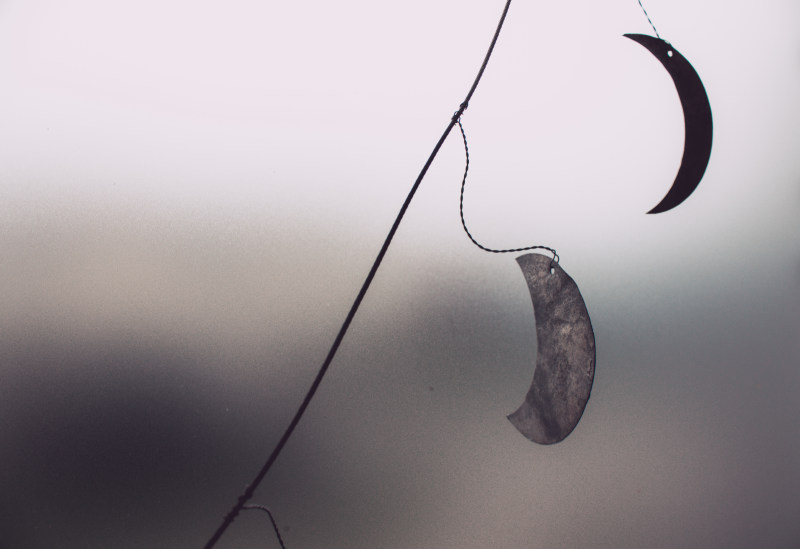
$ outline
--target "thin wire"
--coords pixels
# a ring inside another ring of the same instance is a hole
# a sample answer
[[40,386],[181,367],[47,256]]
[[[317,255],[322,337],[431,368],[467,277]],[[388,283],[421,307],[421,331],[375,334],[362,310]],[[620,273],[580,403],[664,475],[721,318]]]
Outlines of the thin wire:
[[646,10],[643,5],[641,0],[637,0],[643,12],[654,31],[654,34],[655,32],[657,38],[661,39],[661,38],[656,28]]
[[286,547],[280,533],[276,522],[271,512],[267,507],[260,505],[246,505],[241,509],[246,510],[261,510],[267,513],[272,525],[278,540],[281,548],[286,549]]
[[457,121],[462,136],[465,152],[465,168],[461,188],[459,209],[462,226],[470,240],[479,248],[485,251],[493,253],[507,253],[518,252],[536,249],[542,249],[550,251],[553,255],[550,267],[552,268],[552,262],[559,262],[559,257],[555,249],[542,245],[538,245],[509,249],[494,249],[486,247],[477,241],[470,232],[466,224],[463,207],[465,186],[469,168],[470,160],[468,143],[463,125],[460,118]]
[[317,390],[333,359],[367,291],[382,261],[408,207],[429,168],[458,119],[467,107],[483,75],[496,43],[510,7],[511,0],[507,0],[490,45],[477,75],[468,93],[433,149],[407,196],[369,272],[350,309],[326,357],[306,395],[290,423],[265,463],[251,482],[237,500],[236,504],[225,516],[220,525],[205,545],[203,549],[210,549],[216,544],[246,504],[253,496],[255,491],[280,454],[296,427]]

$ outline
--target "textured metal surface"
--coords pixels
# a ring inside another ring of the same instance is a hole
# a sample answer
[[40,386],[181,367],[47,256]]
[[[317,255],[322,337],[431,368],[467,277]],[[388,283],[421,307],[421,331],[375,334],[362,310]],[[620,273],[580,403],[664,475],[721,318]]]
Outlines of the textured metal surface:
[[583,299],[575,282],[557,263],[553,263],[551,272],[551,257],[532,253],[517,258],[530,291],[534,309],[537,337],[537,357],[533,380],[524,402],[508,419],[525,436],[535,443],[550,444],[559,442],[569,435],[580,420],[590,395],[595,369],[595,341],[590,319]]
[[713,125],[711,109],[707,94],[699,76],[687,59],[670,44],[662,39],[640,34],[625,34],[624,36],[639,43],[651,52],[662,64],[673,79],[683,109],[685,125],[685,136],[684,151],[680,167],[672,186],[661,202],[647,213],[659,213],[667,211],[682,203],[697,187],[705,172],[710,158],[713,138]]

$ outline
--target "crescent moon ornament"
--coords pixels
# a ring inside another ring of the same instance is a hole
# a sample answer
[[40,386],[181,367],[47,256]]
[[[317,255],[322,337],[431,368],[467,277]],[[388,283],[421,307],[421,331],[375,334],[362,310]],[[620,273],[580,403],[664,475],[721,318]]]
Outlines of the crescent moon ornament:
[[523,403],[508,419],[525,437],[538,444],[553,444],[561,441],[571,433],[581,418],[590,395],[594,377],[596,355],[594,334],[586,306],[576,283],[552,258],[540,254],[530,253],[517,258],[530,292],[534,308],[537,337],[537,359],[532,383]]
[[707,94],[699,76],[687,59],[670,44],[662,39],[643,34],[625,34],[624,36],[640,44],[650,51],[664,66],[674,81],[683,109],[685,125],[685,139],[684,150],[680,168],[671,188],[661,201],[648,213],[653,214],[667,211],[679,205],[696,189],[706,170],[711,153],[713,133],[713,127],[711,109]]

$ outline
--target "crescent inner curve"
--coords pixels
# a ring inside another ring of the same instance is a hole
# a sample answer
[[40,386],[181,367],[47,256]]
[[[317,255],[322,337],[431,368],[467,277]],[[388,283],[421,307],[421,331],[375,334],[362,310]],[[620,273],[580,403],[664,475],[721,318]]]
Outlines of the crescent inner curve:
[[530,253],[517,258],[530,292],[534,309],[537,337],[537,359],[532,383],[523,403],[508,419],[529,440],[542,444],[553,444],[561,441],[571,433],[581,418],[590,395],[595,372],[595,339],[587,309],[576,283],[558,264],[542,254]]
[[683,109],[685,125],[685,140],[683,156],[679,170],[671,188],[658,205],[648,212],[652,214],[668,211],[680,204],[696,189],[706,170],[710,158],[713,135],[713,128],[711,108],[706,91],[699,76],[688,60],[670,44],[664,40],[647,35],[637,34],[625,34],[624,36],[639,43],[651,52],[664,66],[674,81]]

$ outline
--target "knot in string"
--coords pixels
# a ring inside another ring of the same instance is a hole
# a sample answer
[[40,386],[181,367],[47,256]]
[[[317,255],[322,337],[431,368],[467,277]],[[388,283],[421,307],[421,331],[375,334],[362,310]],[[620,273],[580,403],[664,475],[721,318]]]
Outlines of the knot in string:
[[452,120],[457,122],[459,121],[461,116],[468,107],[469,105],[468,101],[465,100],[465,101],[461,103],[459,108],[453,115]]

